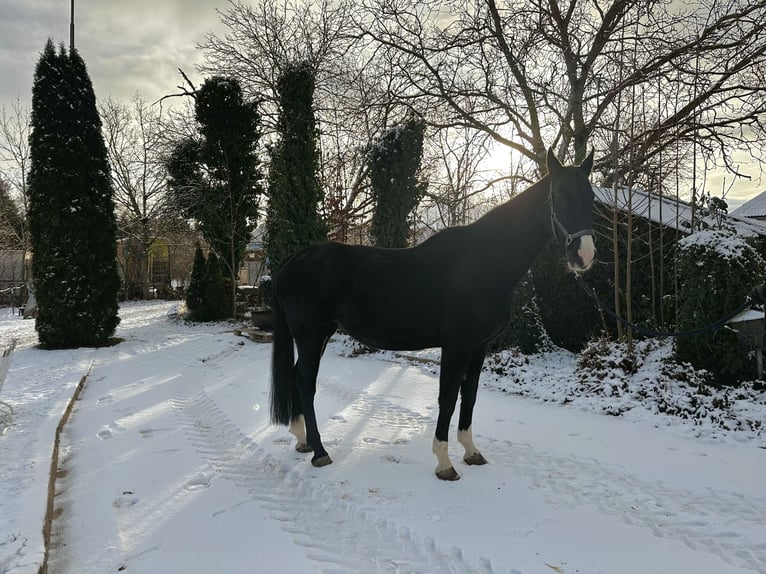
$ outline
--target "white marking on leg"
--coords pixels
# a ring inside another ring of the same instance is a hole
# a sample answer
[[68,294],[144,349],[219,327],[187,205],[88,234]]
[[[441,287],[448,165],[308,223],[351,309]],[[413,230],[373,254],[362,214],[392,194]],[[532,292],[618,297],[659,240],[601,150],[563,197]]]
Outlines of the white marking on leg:
[[304,417],[302,414],[297,417],[291,421],[289,428],[289,432],[295,436],[298,444],[307,444],[305,422]]
[[441,441],[434,437],[433,442],[432,452],[436,455],[438,462],[435,472],[438,473],[453,468],[453,465],[448,455],[448,441]]
[[472,430],[470,426],[465,430],[458,430],[458,440],[463,446],[465,450],[464,458],[463,459],[466,464],[471,465],[482,465],[487,464],[487,461],[481,453],[476,447],[473,442],[472,435]]
[[592,264],[594,260],[596,251],[594,241],[592,235],[585,235],[580,238],[579,248],[577,253],[583,263],[583,270],[587,270]]
[[463,446],[465,450],[465,454],[464,458],[467,458],[474,454],[478,453],[480,454],[478,450],[475,446],[472,439],[472,430],[470,426],[465,430],[458,430],[457,437],[459,443]]

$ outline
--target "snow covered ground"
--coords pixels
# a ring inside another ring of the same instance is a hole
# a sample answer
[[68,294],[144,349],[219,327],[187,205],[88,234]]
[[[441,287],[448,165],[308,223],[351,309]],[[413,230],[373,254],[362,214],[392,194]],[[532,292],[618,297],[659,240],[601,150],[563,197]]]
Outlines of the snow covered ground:
[[430,452],[436,414],[436,366],[383,354],[352,356],[342,339],[331,345],[321,365],[317,406],[324,442],[335,463],[319,470],[310,466],[309,456],[294,452],[287,429],[271,427],[268,420],[269,346],[236,337],[226,325],[190,326],[168,317],[169,304],[157,302],[121,306],[120,344],[109,349],[38,350],[32,322],[8,315],[0,318],[0,345],[15,337],[20,341],[0,397],[15,407],[14,421],[0,436],[0,574],[36,573],[43,556],[42,524],[54,431],[73,389],[93,361],[93,369],[64,433],[50,569],[54,573],[376,573],[703,573],[718,574],[766,572],[766,451],[760,425],[766,410],[756,391],[689,404],[689,396],[655,364],[663,348],[650,348],[630,375],[606,360],[585,373],[573,355],[561,352],[529,359],[507,355],[488,362],[474,417],[474,438],[491,464],[472,468],[460,462],[462,449],[452,440],[450,453],[463,479],[449,484],[434,478],[435,457]]

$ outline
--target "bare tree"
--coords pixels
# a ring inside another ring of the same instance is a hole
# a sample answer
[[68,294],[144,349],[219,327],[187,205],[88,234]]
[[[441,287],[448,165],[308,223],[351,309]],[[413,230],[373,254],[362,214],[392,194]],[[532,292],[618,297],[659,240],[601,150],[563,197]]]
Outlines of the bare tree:
[[317,106],[322,109],[323,103],[336,97],[331,91],[331,78],[344,74],[346,66],[344,60],[350,48],[349,38],[353,29],[350,14],[354,4],[349,1],[315,0],[274,2],[270,0],[257,0],[251,3],[229,0],[227,9],[218,11],[220,20],[229,30],[224,37],[210,33],[201,47],[205,54],[205,62],[201,68],[202,73],[224,75],[240,82],[249,99],[262,101],[264,131],[268,133],[276,128],[278,113],[277,107],[278,79],[290,64],[298,61],[308,62],[317,78]]
[[[679,140],[689,142],[694,134],[707,134],[705,146],[716,150],[727,169],[739,173],[731,158],[732,149],[742,146],[756,154],[763,154],[763,128],[758,119],[766,110],[766,86],[762,80],[766,50],[766,0],[706,0],[692,4],[634,0],[594,1],[516,0],[500,4],[493,0],[445,2],[430,0],[413,4],[404,0],[365,0],[358,27],[373,49],[392,65],[391,72],[407,79],[409,86],[399,97],[423,110],[441,108],[448,112],[437,125],[461,125],[481,130],[543,168],[546,143],[555,142],[561,156],[570,155],[576,162],[585,158],[587,145],[598,144],[602,165],[611,165],[609,135],[619,112],[614,103],[622,92],[636,88],[652,102],[656,93],[676,94],[682,104],[672,110],[658,108],[616,153],[622,158],[631,147],[635,165],[643,165]],[[636,56],[622,74],[617,73],[627,41]]]
[[26,216],[28,204],[28,195],[27,176],[30,164],[29,136],[30,132],[30,110],[17,99],[9,109],[3,107],[0,116],[0,183],[4,188],[2,202],[4,206],[0,210],[0,225],[4,227],[5,242],[8,247],[20,250],[24,253],[29,249],[28,229],[26,223]]
[[143,297],[149,297],[152,273],[150,267],[152,261],[151,252],[155,240],[167,233],[178,224],[178,219],[171,209],[166,180],[167,174],[164,163],[159,109],[149,105],[136,93],[128,106],[109,98],[103,101],[100,105],[104,136],[109,158],[122,245],[119,257],[126,282],[135,282],[140,289]]
[[427,139],[424,161],[424,171],[429,182],[428,188],[421,206],[421,212],[433,213],[428,226],[434,229],[468,223],[475,213],[473,208],[478,196],[482,196],[493,183],[496,174],[487,168],[487,160],[491,152],[489,138],[487,134],[475,130],[452,128],[436,132],[433,137]]

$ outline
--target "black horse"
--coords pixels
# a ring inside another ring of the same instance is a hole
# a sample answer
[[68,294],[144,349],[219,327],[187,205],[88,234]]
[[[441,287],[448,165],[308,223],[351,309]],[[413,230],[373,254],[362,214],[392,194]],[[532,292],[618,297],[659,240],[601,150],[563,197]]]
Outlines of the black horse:
[[[488,462],[473,444],[471,425],[479,378],[488,343],[509,325],[512,290],[550,239],[555,238],[563,245],[569,269],[576,272],[588,270],[595,256],[591,218],[594,194],[588,178],[593,164],[593,153],[579,166],[562,166],[550,149],[547,156],[548,175],[514,198],[488,212],[472,224],[444,229],[413,248],[385,249],[328,242],[302,250],[285,261],[273,280],[274,333],[272,363],[271,418],[274,424],[290,425],[290,432],[297,437],[296,451],[313,453],[312,464],[318,467],[332,463],[320,439],[314,407],[317,373],[326,342],[339,325],[354,338],[371,347],[393,350],[411,350],[435,347],[442,348],[438,403],[439,411],[433,447],[438,463],[435,474],[442,480],[459,479],[447,452],[448,430],[459,392],[461,399],[457,438],[465,449],[464,462],[475,466]],[[295,363],[294,342],[299,356]]]

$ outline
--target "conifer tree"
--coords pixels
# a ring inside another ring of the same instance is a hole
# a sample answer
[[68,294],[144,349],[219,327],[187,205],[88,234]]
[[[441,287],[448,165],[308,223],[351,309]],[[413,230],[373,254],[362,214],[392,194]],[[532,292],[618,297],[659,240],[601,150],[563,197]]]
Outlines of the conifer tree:
[[33,262],[32,266],[38,309],[36,327],[41,345],[47,348],[60,348],[102,345],[112,336],[119,321],[117,297],[120,283],[116,264],[116,225],[106,148],[104,144],[94,91],[84,62],[76,50],[67,53],[62,46],[57,52],[49,39],[36,66],[34,78],[30,143],[31,165],[29,179],[29,220]]
[[309,63],[301,62],[288,65],[278,80],[278,96],[280,108],[278,123],[279,142],[272,148],[268,182],[269,204],[266,223],[267,227],[265,246],[272,270],[278,269],[279,265],[290,255],[303,248],[327,240],[327,230],[317,211],[324,197],[317,177],[319,164],[316,123],[313,108],[313,100],[315,85],[315,75]]
[[372,220],[371,231],[376,246],[394,248],[405,247],[409,244],[408,237],[408,218],[426,190],[426,184],[417,178],[423,153],[424,124],[411,118],[403,125],[389,129],[379,140],[368,149],[366,160],[369,168],[369,174],[375,207]]
[[[195,220],[203,236],[224,267],[232,293],[228,298],[233,303],[238,271],[257,216],[258,199],[262,191],[256,149],[260,134],[259,130],[260,120],[255,103],[245,101],[239,83],[233,79],[217,76],[207,79],[195,94],[195,117],[200,138],[180,141],[173,150],[167,163],[169,183],[177,204],[185,216]],[[233,317],[233,306],[225,315]]]
[[227,297],[228,290],[224,277],[221,260],[217,256],[215,252],[211,251],[207,260],[203,301],[205,320],[210,321],[217,321],[225,318],[230,315],[228,314],[230,302]]
[[189,285],[186,291],[185,302],[190,320],[201,321],[207,320],[202,316],[204,313],[204,296],[206,284],[207,267],[207,263],[201,247],[198,242],[196,246],[192,270]]

